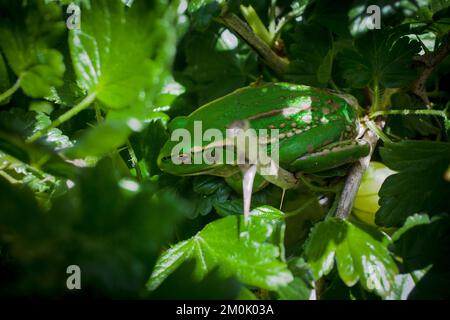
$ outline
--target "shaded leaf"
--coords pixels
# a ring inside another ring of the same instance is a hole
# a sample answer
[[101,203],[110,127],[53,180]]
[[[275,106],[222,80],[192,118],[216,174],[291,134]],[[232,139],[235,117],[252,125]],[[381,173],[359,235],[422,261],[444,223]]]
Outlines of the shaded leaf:
[[446,214],[433,217],[427,221],[428,217],[426,215],[411,217],[407,220],[406,225],[400,233],[395,235],[393,251],[401,258],[405,272],[409,272],[420,271],[427,268],[425,274],[416,285],[408,297],[408,299],[442,299],[450,297],[450,264],[447,257],[450,253],[450,217]]
[[199,281],[192,276],[195,268],[195,261],[186,261],[176,270],[168,278],[161,286],[151,293],[151,298],[156,299],[168,299],[172,300],[176,299],[193,300],[216,300],[220,299],[227,300],[236,299],[241,293],[243,288],[235,278],[223,277],[218,269],[214,269],[206,275],[203,279]]
[[6,11],[9,17],[1,19],[0,28],[0,44],[8,64],[19,79],[20,85],[26,94],[32,97],[45,97],[51,94],[52,87],[63,85],[62,79],[65,69],[62,54],[51,47],[55,40],[61,36],[64,30],[64,24],[61,9],[55,4],[51,4],[43,5],[43,1],[36,0],[31,2],[26,6],[22,6],[17,2],[1,9]]
[[420,45],[416,40],[411,40],[407,37],[398,37],[406,34],[408,30],[400,29],[385,28],[381,30],[374,30],[360,37],[355,40],[353,50],[344,50],[338,57],[343,73],[344,78],[350,86],[361,88],[378,83],[387,88],[406,86],[415,79],[417,75],[413,65],[413,57],[417,55],[421,49]]
[[219,15],[221,10],[222,5],[227,1],[224,0],[193,0],[189,2],[188,11],[192,16],[192,22],[194,27],[200,30],[204,30],[208,27],[211,22],[211,20]]
[[130,136],[130,142],[132,145],[138,159],[144,161],[147,167],[150,175],[160,174],[161,172],[157,164],[157,158],[160,151],[166,140],[168,139],[168,135],[166,129],[161,120],[157,120],[149,123],[147,127],[139,133],[135,133]]
[[[10,82],[7,68],[3,56],[0,51],[0,94],[10,88]],[[8,102],[8,100],[6,100],[0,102],[0,105],[4,104]]]
[[[332,65],[333,61],[333,45],[331,33],[328,29],[315,25],[299,25],[292,36],[294,43],[291,47],[290,55],[292,58],[288,73],[288,78],[306,85],[319,86],[326,85],[331,78]],[[315,38],[311,38],[311,34],[315,34]]]
[[[17,266],[18,276],[2,280],[1,293],[16,296],[34,294],[41,296],[59,297],[75,293],[65,287],[66,267],[74,264],[80,266],[83,276],[83,290],[77,293],[85,296],[110,297],[140,297],[143,293],[143,284],[149,275],[148,266],[153,263],[160,248],[173,234],[175,226],[182,218],[183,201],[172,194],[162,193],[151,182],[140,185],[131,180],[120,178],[109,160],[104,160],[94,168],[85,170],[74,182],[74,187],[65,194],[54,201],[51,209],[48,213],[37,206],[31,193],[25,189],[19,189],[0,180],[2,192],[0,202],[8,205],[0,213],[1,241]],[[6,262],[1,255],[1,269]]]
[[387,143],[380,150],[381,157],[388,167],[399,172],[386,179],[379,193],[381,206],[376,215],[376,224],[386,226],[397,226],[403,223],[409,215],[421,212],[426,212],[431,215],[450,210],[448,198],[450,194],[450,183],[444,179],[444,175],[450,161],[450,144],[442,142],[420,141],[403,141],[396,143]]
[[[222,41],[216,28],[210,28],[205,33],[194,32],[188,33],[179,45],[175,66],[175,71],[174,76],[176,81],[182,84],[186,88],[186,92],[177,98],[174,102],[172,109],[176,109],[176,115],[180,115],[189,113],[199,106],[218,98],[246,85],[252,79],[251,74],[256,70],[256,55],[247,48],[241,48],[242,44],[238,41],[238,47],[233,49],[225,48],[221,48]],[[200,46],[203,50],[197,50]]]

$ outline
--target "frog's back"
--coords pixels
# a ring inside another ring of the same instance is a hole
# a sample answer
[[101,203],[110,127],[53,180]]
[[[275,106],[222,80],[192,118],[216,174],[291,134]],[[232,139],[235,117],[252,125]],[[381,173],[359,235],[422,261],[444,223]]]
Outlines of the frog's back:
[[302,85],[298,85],[286,83],[271,83],[262,85],[245,87],[219,99],[213,101],[199,108],[190,115],[188,126],[193,127],[193,121],[202,121],[203,129],[214,128],[224,130],[226,125],[242,120],[249,120],[254,129],[267,128],[273,128],[283,126],[284,119],[298,119],[299,123],[316,121],[313,114],[321,114],[319,121],[331,120],[342,116],[343,111],[347,117],[352,118],[354,111],[345,100],[325,90]]

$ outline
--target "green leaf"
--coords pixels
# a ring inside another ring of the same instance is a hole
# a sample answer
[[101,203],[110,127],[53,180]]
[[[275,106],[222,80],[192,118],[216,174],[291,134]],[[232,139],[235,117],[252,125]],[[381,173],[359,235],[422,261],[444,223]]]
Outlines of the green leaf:
[[198,261],[195,272],[197,278],[202,279],[214,266],[219,266],[224,275],[235,275],[242,283],[267,289],[274,290],[291,282],[293,278],[285,263],[280,260],[280,251],[278,247],[266,241],[273,235],[275,225],[279,224],[281,215],[268,207],[256,211],[252,211],[253,215],[248,226],[245,226],[243,217],[231,216],[217,220],[209,224],[192,238],[182,242],[169,249],[160,257],[152,274],[147,284],[148,288],[154,289],[160,285],[168,275],[184,261],[188,259],[194,259]]
[[385,300],[407,300],[411,292],[415,286],[415,279],[419,279],[423,277],[424,273],[425,272],[417,271],[412,273],[400,274],[396,275],[395,280],[395,284],[394,289]]
[[[406,116],[390,115],[386,124],[386,129],[390,130],[389,132],[400,137],[413,139],[414,138],[423,136],[438,135],[440,134],[440,129],[434,124],[433,117],[427,116],[416,116],[412,115]],[[409,109],[413,109],[413,110],[426,108],[422,100],[410,94],[399,92],[391,96],[391,109],[396,110]]]
[[137,100],[141,91],[146,90],[148,94],[154,95],[161,84],[165,69],[173,55],[169,40],[173,36],[172,32],[167,33],[170,29],[167,17],[173,13],[173,6],[166,7],[165,1],[149,2],[138,0],[134,1],[131,9],[126,9],[120,0],[100,0],[92,3],[90,7],[82,6],[83,15],[81,29],[71,31],[69,41],[71,54],[79,84],[84,89],[89,93],[96,93],[97,99],[103,103],[106,107],[114,109],[123,108]]
[[31,1],[29,5],[23,7],[17,2],[5,8],[8,18],[2,19],[0,26],[0,45],[7,60],[9,65],[18,78],[21,87],[26,94],[32,97],[45,97],[51,94],[52,87],[63,85],[62,79],[65,69],[63,58],[60,52],[51,48],[56,39],[60,37],[64,31],[64,23],[62,18],[61,9],[55,4],[43,4],[43,1]]
[[192,211],[188,217],[194,218],[200,215],[204,216],[210,213],[212,209],[224,202],[230,197],[231,190],[226,184],[223,180],[217,177],[198,177],[194,178],[193,183],[193,192],[190,191],[187,196],[191,201],[194,206]]
[[[121,178],[109,159],[104,159],[95,168],[85,169],[81,175],[73,179],[73,186],[66,194],[54,200],[50,211],[45,211],[37,206],[32,195],[28,190],[7,184],[0,179],[0,202],[3,206],[0,215],[0,239],[2,246],[17,264],[18,277],[12,277],[1,283],[0,294],[26,295],[35,293],[39,296],[62,297],[73,293],[61,284],[61,279],[67,279],[66,268],[70,265],[76,264],[82,269],[83,291],[78,293],[100,297],[138,298],[143,295],[143,284],[148,276],[148,265],[154,263],[161,246],[173,236],[175,227],[183,217],[182,213],[184,201],[173,195],[163,192],[151,183],[138,184],[134,181],[127,178]],[[0,270],[9,262],[0,256]]]
[[[216,204],[215,202],[214,207],[218,215],[223,216],[223,217],[231,215],[239,215],[243,213],[243,200],[241,199],[234,199],[226,201],[217,203]],[[255,203],[256,202],[252,201],[251,208],[252,209],[254,209]]]
[[327,84],[331,79],[332,67],[333,63],[334,53],[332,49],[330,49],[324,58],[317,71],[317,78],[319,82],[323,84]]
[[376,215],[376,224],[386,226],[399,226],[410,216],[416,213],[425,212],[431,215],[450,210],[448,198],[450,194],[450,183],[444,179],[444,175],[450,161],[450,144],[442,142],[422,141],[404,141],[396,143],[387,143],[380,150],[381,157],[386,165],[398,173],[387,178],[379,192],[381,206]]
[[358,283],[351,287],[348,287],[341,279],[337,271],[332,271],[330,275],[327,276],[326,280],[328,284],[324,291],[319,298],[322,300],[381,300],[381,298],[375,294],[367,291]]
[[[288,78],[306,85],[321,86],[326,85],[331,78],[332,65],[333,61],[333,40],[330,31],[323,27],[315,25],[302,25],[297,27],[295,32],[292,36],[295,42],[291,47],[291,56],[294,58],[290,65],[288,73]],[[315,37],[311,38],[311,33],[315,33]]]
[[130,142],[135,152],[138,159],[144,161],[148,169],[147,171],[152,175],[159,174],[161,172],[157,164],[157,158],[160,151],[162,147],[167,140],[168,136],[167,132],[162,120],[156,120],[149,123],[147,127],[143,130],[130,136]]
[[254,293],[245,287],[242,287],[238,297],[237,296],[236,300],[258,300],[258,299]]
[[349,29],[349,11],[351,3],[349,2],[338,2],[331,0],[323,0],[319,1],[309,1],[308,5],[302,17],[305,22],[309,24],[313,24],[322,26],[333,32],[343,38],[347,38],[350,36]]
[[440,10],[435,12],[432,17],[433,22],[431,26],[429,28],[440,36],[444,37],[449,31],[450,29],[449,25],[450,21],[450,5],[448,2],[443,5],[444,7]]
[[78,169],[73,165],[65,161],[54,149],[64,148],[71,145],[71,143],[66,136],[62,135],[58,129],[50,130],[46,137],[37,143],[30,144],[25,142],[24,138],[30,135],[40,127],[49,121],[48,117],[42,113],[30,112],[25,112],[23,109],[13,108],[8,111],[0,112],[0,150],[23,163],[35,168],[37,171],[41,171],[57,176],[70,178],[75,174]]
[[0,175],[1,175],[12,183],[19,185],[21,184],[26,186],[34,192],[41,205],[45,207],[51,204],[49,202],[52,197],[57,196],[66,191],[67,187],[67,181],[64,179],[58,179],[57,177],[47,174],[41,170],[34,168],[27,164],[11,156],[0,151],[0,158],[1,168]]
[[60,86],[52,88],[51,95],[47,96],[46,95],[46,99],[60,105],[67,107],[71,107],[75,106],[86,93],[77,83],[77,79],[70,55],[70,51],[68,46],[66,44],[61,50],[66,68],[63,78],[63,84]]
[[306,244],[305,249],[306,258],[315,278],[318,279],[325,275],[329,274],[335,263],[340,277],[347,286],[353,286],[359,281],[364,289],[375,292],[378,296],[385,297],[392,290],[395,276],[398,271],[395,263],[390,255],[386,246],[364,230],[352,223],[334,218],[329,218],[314,227]]
[[216,192],[209,196],[200,195],[192,199],[194,204],[194,210],[191,215],[190,218],[196,217],[200,215],[204,216],[210,213],[213,208],[216,204],[224,202],[229,197],[231,190],[226,186],[221,186]]
[[192,22],[194,27],[200,30],[204,30],[208,27],[211,22],[213,18],[217,17],[220,14],[221,8],[226,1],[224,0],[189,0],[188,11],[192,17]]
[[393,252],[400,257],[405,271],[408,272],[420,271],[427,268],[425,274],[416,285],[408,297],[410,299],[441,299],[450,297],[450,264],[448,258],[450,251],[450,219],[447,213],[429,219],[426,215],[410,217],[400,233],[395,234]]
[[[3,56],[0,51],[0,94],[9,89],[10,87],[10,82],[8,72]],[[8,102],[8,100],[6,100],[0,102],[0,105],[4,104]]]
[[232,277],[223,277],[220,272],[220,270],[216,268],[206,275],[202,280],[198,281],[193,275],[195,267],[195,261],[187,261],[180,266],[162,285],[152,292],[150,298],[160,299],[181,300],[199,300],[197,299],[206,300],[230,300],[238,298],[238,297],[244,289],[236,279]]
[[84,134],[74,147],[66,151],[65,155],[71,158],[83,158],[88,156],[101,157],[118,148],[126,142],[126,139],[132,130],[127,123],[121,120],[109,120],[101,123]]
[[302,279],[295,277],[294,280],[287,285],[278,289],[279,299],[284,300],[309,300],[309,299],[311,292],[311,287],[306,284],[303,279]]
[[[177,61],[175,67],[175,80],[183,85],[187,91],[175,100],[173,108],[184,109],[180,110],[176,110],[178,115],[189,113],[199,106],[218,98],[246,85],[252,77],[257,77],[256,55],[239,42],[237,47],[233,49],[225,48],[221,48],[221,36],[217,27],[208,29],[205,33],[191,32],[187,34],[179,45]],[[200,46],[203,50],[197,50]]]
[[220,177],[208,176],[198,176],[194,178],[193,185],[193,190],[197,193],[206,195],[210,195],[216,192],[223,184],[223,179],[219,178]]
[[350,86],[361,88],[378,83],[387,88],[407,86],[412,81],[416,78],[417,74],[413,66],[413,57],[417,55],[421,49],[419,42],[402,35],[408,32],[403,28],[391,29],[393,28],[384,28],[381,30],[374,30],[356,39],[353,50],[344,50],[338,57],[343,73],[344,78]]
[[[22,109],[16,108],[11,109],[0,113],[0,129],[20,134],[25,138],[29,137],[34,133],[50,125],[51,121],[50,117],[46,114],[40,111],[33,111],[27,112]],[[40,142],[45,145],[55,150],[65,149],[72,146],[72,143],[67,136],[63,135],[60,129],[54,128],[49,130]]]
[[85,133],[74,148],[66,153],[71,157],[84,157],[90,155],[103,156],[125,144],[131,133],[140,131],[152,120],[161,119],[166,115],[154,111],[154,99],[164,83],[174,54],[175,31],[168,26],[174,21],[175,5],[166,6],[162,0],[152,4],[141,0],[133,2],[131,9],[126,8],[119,0],[112,1],[98,1],[83,10],[83,23],[81,29],[72,31],[70,41],[72,58],[79,85],[91,94],[95,94],[99,102],[98,107],[109,109],[105,121],[95,128]]
[[61,53],[55,50],[43,50],[36,53],[36,65],[28,68],[19,75],[21,86],[25,93],[33,97],[44,97],[50,95],[53,86],[59,86],[63,84],[62,79],[65,69]]
[[392,234],[391,238],[393,242],[394,242],[400,239],[402,235],[412,228],[416,227],[416,226],[430,223],[430,219],[428,215],[424,214],[415,214],[409,217],[408,217],[403,226],[398,229]]
[[[71,147],[73,146],[73,144],[68,137],[62,134],[62,131],[57,128],[53,128],[50,130],[48,130],[45,136],[45,143],[49,145],[55,149],[55,150],[59,150]],[[36,120],[32,134],[50,126],[51,122],[50,117],[46,114],[42,112],[36,112]]]

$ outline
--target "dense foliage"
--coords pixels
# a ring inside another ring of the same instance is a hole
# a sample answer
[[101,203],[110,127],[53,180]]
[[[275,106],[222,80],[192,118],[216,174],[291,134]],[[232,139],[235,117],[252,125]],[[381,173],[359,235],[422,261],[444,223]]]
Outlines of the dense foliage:
[[[446,0],[379,0],[381,29],[370,28],[373,16],[366,11],[371,1],[297,0],[193,0],[189,1],[53,0],[0,0],[0,296],[144,298],[304,299],[411,299],[450,298],[450,159],[449,124],[446,114],[450,99],[448,87],[450,71],[450,2]],[[380,137],[356,198],[353,213],[344,219],[334,216],[349,169],[333,171],[326,176],[306,177],[303,186],[286,192],[281,208],[282,190],[272,184],[253,195],[251,225],[244,224],[242,195],[218,176],[178,177],[161,172],[157,164],[158,153],[169,136],[167,123],[176,116],[187,115],[200,106],[254,82],[278,82],[282,81],[337,90],[355,95],[362,107],[362,118],[372,116],[373,131]],[[67,268],[73,264],[81,269],[81,290],[67,289]],[[68,28],[74,11],[66,10],[75,3],[81,7],[80,28]],[[402,109],[418,110],[421,115],[403,114]]]

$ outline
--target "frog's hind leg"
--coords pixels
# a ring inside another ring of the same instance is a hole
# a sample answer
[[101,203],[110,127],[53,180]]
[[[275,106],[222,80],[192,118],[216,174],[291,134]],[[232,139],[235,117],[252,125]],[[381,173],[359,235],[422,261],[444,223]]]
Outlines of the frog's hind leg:
[[314,173],[338,167],[347,163],[355,162],[359,159],[368,155],[370,151],[370,146],[365,140],[346,140],[326,146],[312,153],[309,153],[295,160],[289,164],[289,171],[298,171],[306,173]]

